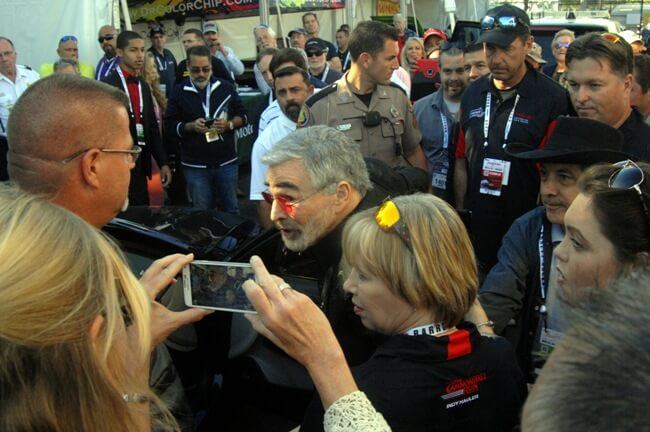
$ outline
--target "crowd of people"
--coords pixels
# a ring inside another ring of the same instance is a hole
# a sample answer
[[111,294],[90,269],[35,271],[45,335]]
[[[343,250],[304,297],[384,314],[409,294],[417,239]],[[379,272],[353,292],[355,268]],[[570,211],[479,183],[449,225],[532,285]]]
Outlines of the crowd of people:
[[[164,341],[176,329],[218,316],[202,309],[170,310],[157,297],[194,257],[178,254],[160,258],[137,279],[112,240],[99,229],[130,205],[173,203],[239,214],[236,130],[250,123],[259,131],[251,155],[250,201],[255,203],[269,254],[249,259],[256,276],[242,286],[258,314],[246,315],[253,328],[304,366],[317,391],[306,400],[300,431],[540,431],[641,430],[648,427],[650,316],[647,312],[650,244],[650,72],[644,42],[630,32],[576,34],[560,29],[551,42],[554,63],[547,65],[531,35],[529,15],[510,3],[490,8],[481,22],[481,37],[466,47],[448,41],[445,32],[430,28],[418,39],[401,14],[393,16],[393,27],[373,20],[338,28],[335,43],[322,38],[317,13],[304,13],[301,27],[291,30],[284,41],[266,24],[252,29],[258,52],[252,72],[265,101],[256,117],[246,111],[236,84],[245,66],[220,36],[218,22],[206,21],[180,35],[186,57],[179,62],[166,46],[166,29],[157,23],[149,28],[150,49],[141,33],[101,26],[97,37],[104,54],[95,68],[79,60],[76,36],[60,37],[56,62],[40,66],[40,73],[18,63],[13,41],[0,35],[0,181],[0,242],[0,430],[193,430],[195,417]],[[318,281],[318,302],[298,291],[283,279],[297,269]],[[437,77],[420,88],[417,82],[430,61],[435,63]],[[167,198],[152,195],[152,178],[159,178]]]

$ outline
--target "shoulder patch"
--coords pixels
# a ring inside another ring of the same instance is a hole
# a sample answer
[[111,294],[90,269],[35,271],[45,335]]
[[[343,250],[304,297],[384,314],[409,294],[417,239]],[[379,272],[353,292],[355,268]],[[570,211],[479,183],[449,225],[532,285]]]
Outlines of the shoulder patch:
[[299,114],[299,116],[297,122],[297,128],[301,128],[309,126],[310,117],[311,117],[309,109],[306,105],[304,106],[303,106]]
[[406,96],[408,96],[406,92],[402,87],[395,83],[391,81],[389,85],[389,87],[392,87],[398,89]]
[[316,93],[309,97],[305,103],[306,106],[310,107],[320,100],[335,92],[337,88],[337,83],[333,83],[325,87]]

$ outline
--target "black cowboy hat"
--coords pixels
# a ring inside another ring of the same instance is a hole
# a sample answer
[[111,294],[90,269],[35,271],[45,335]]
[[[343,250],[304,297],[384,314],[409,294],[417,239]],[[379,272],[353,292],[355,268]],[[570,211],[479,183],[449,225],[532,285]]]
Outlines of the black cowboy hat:
[[631,158],[629,154],[622,151],[624,140],[622,133],[606,124],[595,120],[584,118],[562,116],[550,125],[550,134],[542,148],[531,150],[529,144],[513,142],[507,145],[506,152],[510,155],[519,159],[529,160],[544,163],[559,163],[589,165],[603,162],[615,162]]

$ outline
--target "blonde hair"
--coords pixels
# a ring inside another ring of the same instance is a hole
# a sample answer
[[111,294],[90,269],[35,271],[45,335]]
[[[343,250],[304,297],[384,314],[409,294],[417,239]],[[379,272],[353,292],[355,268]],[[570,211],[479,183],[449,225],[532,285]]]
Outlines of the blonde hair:
[[426,52],[423,43],[421,39],[417,37],[409,37],[405,42],[401,54],[400,58],[402,67],[408,70],[411,66],[411,64],[408,60],[406,55],[409,44],[414,43],[418,44],[422,51],[422,58],[426,58]]
[[165,112],[167,105],[167,99],[160,87],[160,76],[157,68],[155,64],[155,59],[153,54],[148,51],[145,56],[143,79],[149,86],[153,96],[160,108],[161,116]]
[[385,231],[375,222],[376,207],[351,216],[343,231],[343,251],[346,264],[363,269],[384,281],[393,294],[403,299],[415,308],[430,310],[435,318],[448,326],[454,326],[462,320],[476,297],[478,282],[477,270],[474,253],[467,231],[454,209],[442,200],[427,193],[394,198],[393,202],[398,206],[400,217],[408,229],[413,253],[393,230]]
[[[150,353],[150,300],[129,269],[117,248],[107,237],[70,212],[36,196],[22,193],[15,187],[1,185],[0,190],[0,326],[0,430],[97,431],[137,430],[142,416],[149,413],[147,405],[127,404],[121,394],[136,392],[150,397],[163,419],[160,424],[167,428],[176,427],[167,410],[144,383],[133,382],[129,369],[135,364],[148,364]],[[100,315],[104,320],[94,341],[90,334],[91,326]],[[124,362],[127,355],[131,356],[129,365]],[[125,330],[129,324],[129,338]]]

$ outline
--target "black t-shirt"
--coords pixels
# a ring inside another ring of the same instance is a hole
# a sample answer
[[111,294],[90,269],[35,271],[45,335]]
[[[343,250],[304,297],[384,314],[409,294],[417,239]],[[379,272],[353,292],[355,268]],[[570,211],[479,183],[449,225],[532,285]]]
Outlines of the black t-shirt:
[[[525,396],[525,385],[510,344],[503,338],[481,336],[472,323],[460,323],[457,332],[443,337],[395,335],[388,338],[377,350],[369,361],[353,369],[353,374],[359,389],[365,393],[377,411],[381,413],[394,432],[455,432],[510,431],[518,422],[518,415]],[[320,399],[314,397],[301,427],[302,432],[322,431],[324,411]]]
[[623,134],[624,140],[623,151],[632,155],[634,160],[646,162],[650,162],[650,126],[645,123],[642,115],[635,107],[624,123],[619,127],[619,131]]
[[[213,77],[222,79],[234,85],[235,83],[230,73],[223,62],[219,59],[214,56],[211,56],[212,70],[212,75]],[[176,72],[175,85],[179,84],[185,78],[189,76],[189,73],[187,69],[187,60],[183,60],[183,61],[179,63]]]
[[368,108],[370,104],[372,99],[373,92],[365,94],[362,95],[354,93],[355,96],[360,100],[361,100]]
[[[506,144],[515,142],[527,145],[531,150],[539,147],[547,132],[549,124],[560,115],[566,115],[573,112],[568,94],[565,89],[548,77],[529,68],[523,79],[516,87],[516,96],[502,101],[500,93],[494,86],[490,76],[483,76],[470,85],[461,100],[460,129],[456,145],[456,158],[467,158],[468,177],[465,207],[472,211],[471,229],[476,253],[483,270],[487,272],[496,263],[496,255],[503,236],[517,217],[536,207],[539,185],[539,177],[534,163],[516,159],[505,152]],[[499,181],[503,180],[503,184],[494,183],[492,178],[486,179],[484,173],[485,163],[494,161],[504,162],[507,173]],[[484,124],[488,93],[491,99],[489,128],[485,147]],[[510,131],[506,140],[506,126],[510,122]]]

